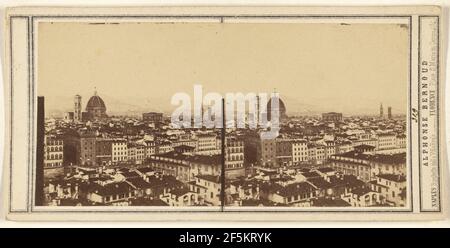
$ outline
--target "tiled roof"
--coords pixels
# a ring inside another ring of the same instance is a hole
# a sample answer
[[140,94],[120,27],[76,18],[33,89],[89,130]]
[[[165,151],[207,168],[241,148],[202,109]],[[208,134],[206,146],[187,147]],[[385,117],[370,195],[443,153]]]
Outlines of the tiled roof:
[[375,192],[371,190],[371,189],[363,187],[359,188],[357,188],[353,190],[352,189],[352,193],[357,195],[360,196],[364,195],[371,192]]
[[170,193],[177,196],[178,197],[182,196],[190,192],[190,190],[186,188],[177,188],[172,190],[171,189]]
[[318,168],[317,170],[323,173],[331,172],[336,171],[332,168],[328,167],[321,167],[323,168]]
[[92,184],[92,187],[90,187],[90,192],[98,194],[102,196],[108,196],[118,194],[125,194],[129,192],[133,188],[126,182],[119,182],[117,183],[113,183],[107,184],[103,186],[98,184]]
[[305,172],[301,173],[303,176],[307,178],[320,177],[320,175],[318,173],[314,172]]
[[387,180],[397,182],[404,182],[406,181],[406,177],[404,175],[388,174],[381,174],[377,175],[377,177]]
[[149,172],[153,172],[154,170],[150,167],[140,167],[142,168],[137,168],[137,169],[139,172],[144,174]]
[[359,153],[355,151],[351,151],[349,152],[333,156],[340,157],[344,157],[358,159],[374,162],[377,162],[387,164],[397,164],[406,163],[406,152],[394,154],[373,154],[375,155]]
[[196,177],[201,179],[204,180],[216,183],[220,183],[220,177],[217,175],[197,175]]
[[332,187],[332,184],[328,182],[322,178],[311,178],[307,180],[314,186],[319,189],[327,189]]
[[136,172],[134,171],[129,171],[131,172],[121,172],[122,175],[126,178],[137,178],[141,176]]
[[373,149],[376,147],[374,146],[363,144],[353,147],[356,149]]
[[152,185],[141,178],[130,178],[125,181],[127,181],[137,188],[142,189],[150,188],[151,186]]
[[171,158],[179,160],[183,160],[196,163],[211,165],[220,165],[221,163],[221,156],[219,155],[190,155],[180,154],[173,152],[168,152],[170,153],[160,154],[156,156],[162,157]]
[[315,190],[313,186],[310,183],[306,182],[298,182],[300,183],[295,183],[287,185],[288,186],[283,186],[276,183],[270,184],[264,184],[261,189],[267,190],[271,191],[270,192],[278,194],[284,197],[289,197],[305,193],[309,193]]

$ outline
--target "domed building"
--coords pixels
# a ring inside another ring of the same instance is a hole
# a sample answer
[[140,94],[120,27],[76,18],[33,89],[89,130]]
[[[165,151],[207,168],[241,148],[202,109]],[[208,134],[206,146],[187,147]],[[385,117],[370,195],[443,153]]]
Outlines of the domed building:
[[86,111],[89,119],[92,120],[97,120],[102,119],[107,117],[106,112],[106,106],[103,100],[100,96],[97,95],[97,91],[95,91],[93,96],[91,97],[87,103],[86,107]]
[[[286,112],[286,108],[284,103],[281,98],[278,98],[279,101],[278,106],[279,115],[280,121],[286,119],[287,117]],[[276,98],[274,97],[273,97],[268,101],[267,106],[267,120],[271,121],[271,108],[272,100]]]

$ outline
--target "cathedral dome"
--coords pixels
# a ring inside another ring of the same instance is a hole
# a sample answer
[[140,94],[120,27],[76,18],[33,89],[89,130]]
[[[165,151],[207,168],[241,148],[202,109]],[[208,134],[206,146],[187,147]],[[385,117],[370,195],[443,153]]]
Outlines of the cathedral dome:
[[99,95],[93,95],[89,100],[87,104],[86,109],[103,108],[106,110],[106,107],[104,102],[101,97],[97,96]]
[[[284,103],[281,98],[278,98],[279,102],[278,107],[279,113],[279,117],[282,119],[286,118],[286,108]],[[273,99],[276,99],[273,97],[268,101],[267,106],[267,116],[268,120],[271,120],[271,104]]]
[[106,106],[103,100],[100,96],[98,96],[96,91],[95,90],[94,96],[91,97],[88,102],[86,106],[86,110],[88,118],[88,119],[92,120],[101,119],[107,117],[106,112]]

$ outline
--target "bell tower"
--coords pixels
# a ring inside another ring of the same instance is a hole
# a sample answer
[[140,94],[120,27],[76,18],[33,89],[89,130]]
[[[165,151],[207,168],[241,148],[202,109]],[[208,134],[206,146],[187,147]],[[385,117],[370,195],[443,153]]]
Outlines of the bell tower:
[[380,112],[379,116],[381,119],[384,118],[383,108],[383,104],[381,102],[380,104]]
[[74,121],[78,122],[81,121],[81,115],[82,111],[81,102],[81,96],[77,94],[74,98]]

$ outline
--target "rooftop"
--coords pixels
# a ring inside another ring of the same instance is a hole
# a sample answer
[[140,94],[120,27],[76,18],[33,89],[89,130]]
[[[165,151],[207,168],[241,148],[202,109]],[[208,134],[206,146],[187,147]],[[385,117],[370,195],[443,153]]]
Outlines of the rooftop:
[[396,136],[396,134],[394,133],[380,133],[377,135],[383,137],[390,136]]
[[307,180],[314,186],[319,189],[327,189],[332,187],[332,184],[322,178],[311,178]]
[[406,152],[394,154],[367,154],[359,153],[356,151],[351,151],[349,152],[337,155],[332,155],[335,157],[342,157],[358,159],[368,161],[381,163],[388,164],[399,164],[406,163]]
[[129,178],[139,178],[140,176],[137,172],[133,171],[129,171],[131,172],[121,172],[121,173],[124,177],[128,179]]
[[352,188],[361,187],[365,185],[365,183],[357,178],[356,176],[352,175],[345,175],[341,177],[330,177],[330,183],[334,186],[346,186]]
[[308,178],[321,177],[317,172],[305,172],[301,173],[304,177]]
[[152,185],[141,178],[128,178],[127,181],[137,188],[141,189],[150,188]]
[[170,193],[177,196],[178,197],[182,196],[190,192],[190,190],[186,188],[182,187],[184,188],[177,188],[170,191]]
[[352,189],[352,193],[358,195],[358,196],[362,196],[368,193],[373,192],[375,192],[371,190],[371,189],[363,187],[359,188],[357,188],[353,190]]
[[95,193],[102,196],[107,196],[119,194],[124,194],[128,193],[131,189],[131,185],[126,182],[119,182],[117,183],[113,183],[107,184],[103,186],[98,184],[93,184],[89,191],[93,193]]
[[197,175],[196,177],[203,180],[210,181],[208,182],[220,183],[220,176],[216,175],[210,175],[204,174],[206,175]]
[[331,172],[335,171],[333,168],[329,167],[321,167],[323,168],[318,168],[317,170],[323,173]]
[[298,195],[304,193],[308,193],[316,189],[309,183],[307,182],[298,182],[300,183],[295,183],[287,185],[288,186],[283,186],[276,183],[272,184],[264,184],[261,188],[280,195],[284,197],[289,197]]
[[404,175],[388,174],[381,174],[377,175],[377,177],[387,180],[397,182],[404,182],[406,181],[406,177]]
[[205,164],[210,165],[220,165],[221,163],[221,156],[219,155],[196,155],[194,156],[188,155],[172,152],[168,152],[168,153],[156,155],[155,157],[162,157],[175,159],[179,160],[183,160],[195,163]]
[[148,183],[153,187],[161,187],[172,188],[179,187],[183,185],[183,183],[179,181],[173,176],[170,176],[167,175],[159,177],[153,176],[148,178]]
[[353,148],[357,149],[375,149],[375,146],[374,146],[363,144],[359,145],[358,145]]
[[138,168],[135,170],[139,171],[139,172],[144,174],[149,172],[153,172],[154,170],[150,167],[140,167],[142,168]]
[[180,146],[175,146],[174,149],[195,149],[195,147],[186,145],[178,145]]

